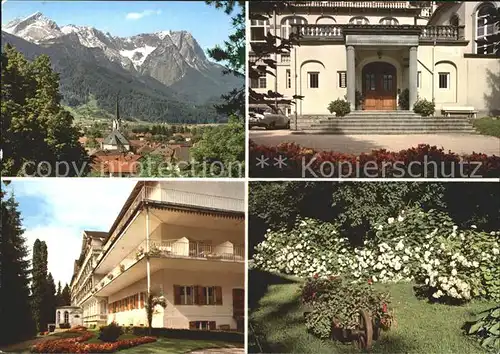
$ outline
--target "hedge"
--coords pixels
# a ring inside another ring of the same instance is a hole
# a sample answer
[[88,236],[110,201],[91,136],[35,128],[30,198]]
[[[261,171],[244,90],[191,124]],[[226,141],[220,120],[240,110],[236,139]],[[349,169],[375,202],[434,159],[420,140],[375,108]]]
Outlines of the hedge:
[[[467,178],[474,177],[493,178],[500,177],[500,156],[476,153],[461,155],[437,147],[424,144],[397,152],[392,152],[382,149],[358,155],[328,151],[319,151],[303,147],[294,143],[284,143],[273,147],[256,144],[250,140],[249,163],[251,177],[266,178],[299,178],[304,177],[327,178]],[[280,159],[283,163],[279,163]]]
[[237,343],[244,343],[244,334],[240,332],[215,330],[210,331],[204,330],[177,329],[163,328],[152,328],[150,334],[148,327],[133,327],[132,332],[135,335],[142,336],[146,335],[151,335],[157,337],[161,337],[179,339],[204,340],[210,340]]

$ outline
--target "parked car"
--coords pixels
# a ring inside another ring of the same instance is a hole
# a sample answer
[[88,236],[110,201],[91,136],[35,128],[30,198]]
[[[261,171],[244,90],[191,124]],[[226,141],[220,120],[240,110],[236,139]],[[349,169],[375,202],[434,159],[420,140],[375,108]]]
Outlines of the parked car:
[[262,127],[269,130],[272,129],[290,129],[290,119],[284,114],[280,112],[278,113],[274,113],[270,111],[257,111],[252,113],[252,115],[249,119],[249,128],[256,127]]

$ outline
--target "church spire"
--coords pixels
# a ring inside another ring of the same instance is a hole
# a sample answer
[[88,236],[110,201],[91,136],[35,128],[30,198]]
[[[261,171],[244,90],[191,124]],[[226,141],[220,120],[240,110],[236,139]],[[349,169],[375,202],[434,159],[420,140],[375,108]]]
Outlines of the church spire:
[[117,130],[119,131],[121,127],[121,121],[119,113],[119,93],[117,93],[116,98],[116,116],[113,120],[113,130]]

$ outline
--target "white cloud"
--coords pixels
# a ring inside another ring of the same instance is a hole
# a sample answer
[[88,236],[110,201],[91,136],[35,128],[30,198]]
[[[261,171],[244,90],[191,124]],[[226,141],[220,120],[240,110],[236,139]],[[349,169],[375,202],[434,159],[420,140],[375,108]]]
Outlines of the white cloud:
[[135,12],[127,13],[126,18],[128,20],[137,20],[147,16],[155,15],[159,15],[161,14],[161,10],[145,10],[141,12]]
[[[70,281],[72,276],[74,260],[78,258],[81,250],[82,234],[83,230],[108,231],[114,221],[136,182],[118,179],[85,179],[59,178],[57,179],[44,179],[25,181],[14,181],[10,186],[18,199],[22,197],[28,198],[32,197],[41,198],[47,208],[44,212],[44,217],[34,216],[22,216],[26,230],[24,235],[28,241],[27,245],[31,252],[34,242],[37,238],[46,242],[48,249],[48,269],[52,274],[56,283],[60,280],[62,284]],[[20,205],[21,211],[26,206]]]

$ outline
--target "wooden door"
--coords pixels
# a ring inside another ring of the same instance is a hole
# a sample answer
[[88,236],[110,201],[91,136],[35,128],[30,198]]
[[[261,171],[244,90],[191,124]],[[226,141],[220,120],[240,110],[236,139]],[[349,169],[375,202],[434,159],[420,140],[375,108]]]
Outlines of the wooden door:
[[388,63],[382,62],[374,62],[366,65],[362,70],[363,80],[363,94],[365,98],[364,107],[365,110],[396,110],[396,104],[397,82],[396,71],[395,67]]
[[244,317],[244,305],[245,301],[244,296],[244,289],[234,289],[232,290],[233,302],[233,317]]

